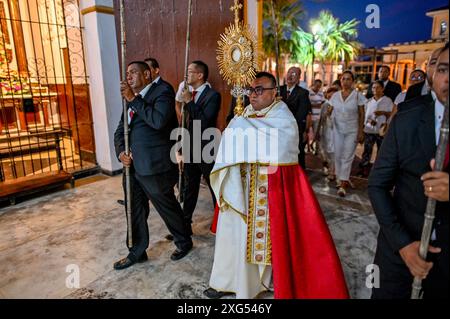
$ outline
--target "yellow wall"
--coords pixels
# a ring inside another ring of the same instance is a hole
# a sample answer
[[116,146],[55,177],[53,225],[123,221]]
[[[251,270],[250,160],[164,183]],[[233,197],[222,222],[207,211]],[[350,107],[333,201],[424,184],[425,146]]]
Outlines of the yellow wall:
[[[449,34],[448,27],[449,29],[449,12],[446,10],[441,10],[443,11],[439,11],[426,14],[433,18],[432,35],[432,39],[445,38],[449,39],[448,38]],[[444,20],[447,24],[447,30],[444,35],[440,35],[441,27],[441,22],[443,22]]]

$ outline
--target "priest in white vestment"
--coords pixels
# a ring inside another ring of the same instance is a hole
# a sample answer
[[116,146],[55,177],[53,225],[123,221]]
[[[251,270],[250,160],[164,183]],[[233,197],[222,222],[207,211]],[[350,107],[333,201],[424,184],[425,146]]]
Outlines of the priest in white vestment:
[[212,187],[218,200],[218,213],[215,217],[217,225],[214,260],[209,286],[204,294],[210,298],[219,298],[228,293],[235,293],[237,298],[254,298],[262,292],[273,289],[275,298],[349,298],[340,262],[332,239],[319,205],[306,176],[298,163],[298,128],[295,118],[285,103],[276,99],[276,80],[270,73],[259,72],[250,89],[250,104],[246,107],[242,116],[236,116],[229,124],[223,135],[213,170],[210,177]]

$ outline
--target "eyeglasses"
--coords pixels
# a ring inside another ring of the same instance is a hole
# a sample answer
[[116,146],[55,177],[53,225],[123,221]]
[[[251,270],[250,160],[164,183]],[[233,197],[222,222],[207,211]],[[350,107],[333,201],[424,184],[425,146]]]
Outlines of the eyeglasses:
[[253,93],[254,93],[259,96],[263,94],[265,90],[271,90],[276,89],[275,87],[265,88],[261,86],[260,86],[253,88],[251,87],[247,88],[247,95],[249,96]]
[[412,76],[411,79],[413,81],[420,81],[424,80],[424,76],[422,75],[418,75],[416,76]]

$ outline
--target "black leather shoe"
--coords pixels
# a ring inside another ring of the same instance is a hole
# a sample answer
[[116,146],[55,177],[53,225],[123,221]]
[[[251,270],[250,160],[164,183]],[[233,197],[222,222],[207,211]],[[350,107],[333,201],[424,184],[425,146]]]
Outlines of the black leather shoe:
[[115,270],[121,270],[129,267],[136,263],[127,257],[125,258],[124,258],[113,264],[115,265],[113,266]]
[[212,288],[207,288],[203,293],[205,296],[211,299],[219,299],[226,295],[230,295],[234,293],[228,292],[221,292],[216,290]]
[[148,261],[148,257],[146,253],[145,251],[137,261],[139,263],[145,262]]
[[117,203],[121,205],[125,205],[125,201],[121,199],[120,199],[116,201],[118,202]]
[[173,241],[174,239],[173,235],[171,234],[169,234],[165,236],[165,239],[169,241]]
[[190,248],[186,250],[181,250],[177,248],[172,254],[171,257],[170,255],[171,260],[175,261],[180,259],[187,255],[192,248]]

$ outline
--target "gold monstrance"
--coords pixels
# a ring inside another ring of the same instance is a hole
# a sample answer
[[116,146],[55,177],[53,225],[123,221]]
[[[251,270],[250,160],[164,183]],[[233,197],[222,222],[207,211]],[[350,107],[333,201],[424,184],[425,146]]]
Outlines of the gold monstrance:
[[234,6],[229,9],[235,12],[235,22],[229,26],[221,36],[218,42],[217,57],[219,69],[220,73],[227,84],[233,86],[231,93],[237,100],[236,106],[234,110],[235,115],[242,115],[244,109],[243,100],[243,96],[246,92],[245,87],[250,84],[255,77],[258,67],[258,50],[256,36],[255,32],[247,25],[239,21],[239,10],[243,7],[238,0],[234,0]]

